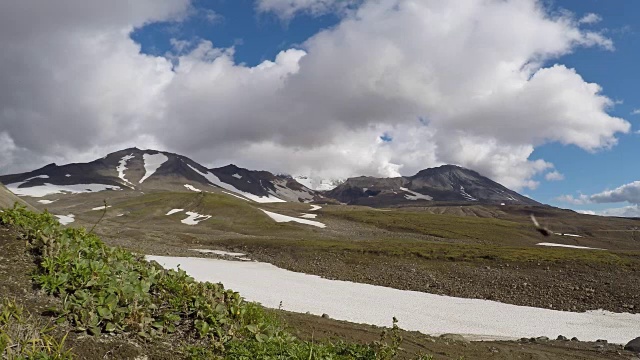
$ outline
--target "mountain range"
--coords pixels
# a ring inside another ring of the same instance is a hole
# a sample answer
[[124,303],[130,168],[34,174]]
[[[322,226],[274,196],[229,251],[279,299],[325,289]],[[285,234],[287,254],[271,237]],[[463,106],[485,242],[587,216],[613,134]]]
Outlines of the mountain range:
[[64,165],[50,164],[30,172],[0,176],[0,182],[14,193],[21,196],[44,197],[51,194],[97,192],[106,190],[119,191],[209,191],[215,190],[247,200],[260,203],[279,202],[337,202],[345,204],[374,206],[404,206],[411,205],[422,206],[437,203],[508,205],[541,205],[536,201],[517,193],[474,171],[453,165],[447,165],[423,170],[412,176],[389,178],[381,178],[360,176],[341,181],[324,181],[314,186],[317,190],[312,189],[312,180],[304,176],[275,175],[267,171],[250,170],[233,165],[215,168],[208,168],[182,155],[161,151],[130,148],[109,154],[103,158],[87,163],[75,163]]

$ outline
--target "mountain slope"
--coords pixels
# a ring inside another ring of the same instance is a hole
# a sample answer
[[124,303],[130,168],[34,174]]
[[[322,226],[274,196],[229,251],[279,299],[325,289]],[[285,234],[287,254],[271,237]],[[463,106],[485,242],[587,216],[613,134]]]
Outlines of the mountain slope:
[[0,181],[6,183],[8,189],[20,196],[42,197],[54,194],[85,193],[109,190],[116,191],[214,191],[226,191],[248,200],[259,202],[308,202],[320,197],[319,193],[309,189],[287,177],[274,175],[266,171],[252,171],[231,165],[221,168],[209,169],[186,157],[168,152],[131,148],[113,153],[88,163],[62,165],[50,164],[42,168],[26,173],[0,176]]
[[474,171],[453,165],[444,165],[439,167],[422,170],[413,176],[390,178],[360,177],[347,179],[344,183],[324,194],[344,203],[374,206],[384,206],[406,204],[425,204],[435,201],[461,203],[473,203],[503,205],[541,205],[537,202],[521,195]]
[[15,195],[10,191],[6,187],[0,183],[0,209],[5,208],[11,208],[16,203],[26,207],[31,211],[37,211],[36,209]]

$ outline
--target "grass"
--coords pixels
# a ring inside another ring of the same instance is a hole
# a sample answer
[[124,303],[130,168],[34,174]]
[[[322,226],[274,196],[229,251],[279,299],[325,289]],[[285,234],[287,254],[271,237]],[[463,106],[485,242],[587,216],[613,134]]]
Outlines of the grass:
[[348,254],[348,258],[375,259],[381,256],[402,259],[411,259],[483,263],[488,262],[536,262],[540,261],[557,262],[580,262],[588,264],[632,265],[640,263],[640,251],[576,251],[572,249],[540,247],[523,247],[488,245],[444,243],[402,239],[394,239],[363,241],[348,241],[317,239],[270,239],[266,240],[258,239],[234,239],[217,241],[214,243],[230,248],[269,248],[294,253],[316,254],[330,252],[342,254]]
[[323,210],[322,214],[326,216],[368,224],[384,230],[409,232],[449,239],[462,239],[488,241],[493,243],[512,242],[516,239],[532,238],[536,235],[532,227],[516,222],[491,218],[483,218],[447,215],[443,214],[431,214],[426,212],[406,211],[401,210],[385,211],[331,208]]
[[[146,194],[137,198],[118,203],[114,208],[129,212],[128,219],[139,219],[144,222],[151,217],[159,217],[164,220],[168,210],[175,208],[181,208],[187,211],[193,211],[212,217],[201,223],[199,227],[213,228],[217,230],[249,235],[284,235],[296,233],[300,231],[297,227],[287,224],[276,223],[260,210],[243,200],[231,196],[212,193],[161,193]],[[173,216],[183,216],[182,212]]]
[[46,360],[69,360],[74,358],[70,350],[65,348],[65,338],[59,340],[55,337],[51,335],[53,328],[47,324],[27,313],[23,307],[13,301],[4,298],[0,303],[0,358],[11,360],[33,359]]
[[[146,341],[169,339],[180,342],[186,358],[203,359],[392,359],[397,355],[401,340],[395,321],[389,337],[385,336],[379,341],[367,345],[339,342],[316,343],[297,339],[289,333],[275,315],[266,311],[256,303],[246,302],[238,293],[224,288],[222,284],[203,283],[197,282],[183,271],[165,270],[155,263],[146,262],[142,257],[121,249],[107,246],[96,236],[81,229],[69,228],[63,229],[49,213],[36,214],[19,207],[0,212],[0,224],[17,228],[27,241],[39,264],[37,272],[33,276],[35,284],[47,293],[61,299],[61,306],[50,310],[57,323],[70,325],[73,330],[97,336],[104,333],[127,334]],[[0,339],[5,350],[16,351],[14,331]],[[39,357],[33,355],[26,358],[67,359],[72,356],[56,350]],[[5,318],[14,320],[16,311],[10,310]],[[37,345],[31,354],[36,354],[44,346]],[[40,331],[38,338],[45,339],[45,331]],[[52,347],[62,349],[60,344],[51,343]]]

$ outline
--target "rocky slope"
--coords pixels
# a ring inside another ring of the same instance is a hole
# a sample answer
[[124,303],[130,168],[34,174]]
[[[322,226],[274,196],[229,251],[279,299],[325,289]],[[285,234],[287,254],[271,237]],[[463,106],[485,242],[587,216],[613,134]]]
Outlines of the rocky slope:
[[403,204],[424,205],[434,202],[448,202],[472,204],[511,205],[540,205],[539,203],[505,187],[498,183],[471,170],[452,165],[444,165],[439,167],[422,170],[413,176],[390,178],[361,177],[351,178],[332,190],[325,193],[326,196],[336,199],[344,203],[358,205],[381,206],[399,205]]
[[26,173],[0,176],[0,182],[7,184],[7,188],[17,195],[37,197],[41,197],[53,194],[82,193],[110,190],[121,191],[133,190],[142,192],[158,190],[179,191],[208,191],[213,188],[231,193],[242,198],[259,202],[308,202],[320,197],[319,193],[309,189],[286,176],[277,176],[265,171],[252,171],[231,165],[219,168],[209,169],[184,156],[167,152],[131,148],[112,153],[93,162],[62,165],[50,164],[42,168]]

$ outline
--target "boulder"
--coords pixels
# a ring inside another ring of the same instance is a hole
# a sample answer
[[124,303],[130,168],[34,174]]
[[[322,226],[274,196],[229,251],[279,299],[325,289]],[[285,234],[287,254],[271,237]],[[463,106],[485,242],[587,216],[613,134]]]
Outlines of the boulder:
[[630,351],[640,353],[640,337],[638,337],[636,338],[625,345],[624,349]]

